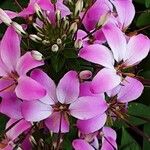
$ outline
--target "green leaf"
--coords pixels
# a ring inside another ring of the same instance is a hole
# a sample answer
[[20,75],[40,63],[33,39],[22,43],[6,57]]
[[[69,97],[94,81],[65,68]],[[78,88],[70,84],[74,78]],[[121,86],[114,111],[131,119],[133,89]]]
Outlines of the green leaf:
[[140,27],[150,25],[150,18],[149,20],[150,16],[150,13],[149,13],[145,12],[147,13],[142,13],[138,18],[136,24],[137,27]]
[[[143,150],[148,150],[150,147],[150,142],[144,139],[143,142]],[[149,136],[150,134],[150,123],[149,125],[148,123],[144,125],[144,133],[148,134]]]
[[126,128],[122,128],[122,132],[121,145],[120,150],[134,150],[132,149],[137,150],[141,150],[140,146],[138,144],[134,138],[127,132],[128,131],[124,129]]
[[137,3],[145,5],[143,4],[145,4],[145,0],[133,0]]
[[150,8],[150,0],[145,0],[145,4],[146,8]]

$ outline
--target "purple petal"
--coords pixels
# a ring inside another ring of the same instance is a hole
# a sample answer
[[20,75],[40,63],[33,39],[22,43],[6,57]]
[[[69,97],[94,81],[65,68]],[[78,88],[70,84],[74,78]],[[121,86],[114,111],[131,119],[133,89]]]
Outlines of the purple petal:
[[63,115],[61,116],[60,112],[54,112],[50,117],[45,120],[45,123],[49,130],[55,133],[58,133],[60,129],[59,130],[60,126],[60,118],[61,120],[61,133],[64,133],[69,132],[69,122],[67,114],[63,113],[65,114],[61,114]]
[[54,104],[54,102],[57,102],[56,93],[56,86],[53,80],[45,73],[41,70],[40,69],[36,69],[31,72],[31,77],[42,85],[44,86],[47,91],[47,95],[41,99],[40,99],[43,103],[50,104]]
[[22,114],[25,119],[25,120],[34,122],[43,120],[49,117],[52,113],[52,107],[49,105],[43,103],[37,100],[34,100],[30,101],[24,101],[22,104]]
[[112,54],[110,50],[106,47],[102,45],[96,44],[92,45],[90,45],[85,47],[80,50],[79,55],[82,58],[88,61],[101,65],[105,67],[112,68],[114,64],[114,59]]
[[[124,60],[125,62],[123,63],[127,66],[134,65],[141,61],[142,60],[148,55],[150,48],[150,39],[148,37],[141,34],[139,34],[139,35],[131,37],[129,41],[127,46],[127,50],[125,54]],[[144,44],[141,44],[142,43]]]
[[135,100],[139,97],[140,97],[144,89],[144,87],[142,83],[136,79],[135,78],[127,77],[126,77],[122,83],[122,85],[120,89],[120,92],[118,94],[118,102],[123,102],[121,103],[129,102]]
[[57,87],[57,92],[56,90],[58,100],[60,103],[64,103],[68,104],[74,101],[78,98],[79,94],[79,81],[77,73],[74,71],[69,71],[69,72],[64,75],[64,76],[60,81]]
[[46,91],[44,87],[40,84],[31,78],[26,76],[23,76],[19,78],[18,81],[18,85],[16,87],[15,91],[17,96],[22,99],[24,100],[28,100],[39,99],[45,96],[46,95]]
[[0,49],[1,57],[3,61],[9,69],[11,71],[15,70],[16,65],[18,60],[20,56],[20,40],[18,34],[16,33],[12,27],[8,27],[8,28],[5,33],[0,44]]
[[19,74],[20,75],[24,75],[29,71],[32,69],[37,67],[40,66],[44,65],[44,63],[45,62],[36,60],[32,57],[31,52],[28,52],[26,53],[18,60],[17,67],[16,69]]
[[22,118],[21,109],[21,103],[22,103],[20,99],[19,99],[14,95],[10,95],[8,98],[8,96],[3,98],[1,103],[0,106],[0,112],[10,117],[11,118],[16,119],[20,119]]
[[90,119],[97,116],[97,115],[101,115],[102,114],[106,111],[107,107],[107,103],[102,99],[100,97],[90,96],[84,96],[86,97],[81,97],[79,98],[69,106],[70,114],[76,118],[80,119],[81,120],[85,120]]
[[114,55],[115,60],[118,62],[122,60],[125,52],[126,52],[126,40],[123,33],[122,32],[119,28],[112,24],[107,24],[109,25],[105,25],[102,30],[103,30],[103,32],[110,47]]
[[107,117],[108,116],[104,113],[105,114],[99,115],[91,119],[85,120],[78,120],[77,122],[77,126],[79,130],[83,133],[87,134],[92,133],[99,130],[100,129],[105,125]]
[[94,149],[89,143],[84,140],[80,139],[75,139],[77,140],[73,140],[72,145],[75,150],[94,150]]
[[[22,120],[20,121],[7,132],[6,134],[9,140],[10,139],[12,141],[17,138],[18,138],[18,136],[31,127],[31,124],[28,122],[24,120]],[[6,129],[18,120],[12,119],[10,120],[9,120],[6,126]]]
[[111,69],[103,68],[105,69],[100,70],[97,74],[93,79],[91,86],[91,88],[92,92],[97,93],[101,93],[106,92],[114,88],[118,85],[119,85],[121,81],[121,77],[118,75],[117,75],[115,70]]
[[123,29],[126,29],[131,23],[135,15],[135,10],[134,6],[132,2],[132,0],[125,0],[127,1],[121,0],[111,0],[111,1],[114,5],[117,11],[118,16],[119,20],[119,21],[121,24]]

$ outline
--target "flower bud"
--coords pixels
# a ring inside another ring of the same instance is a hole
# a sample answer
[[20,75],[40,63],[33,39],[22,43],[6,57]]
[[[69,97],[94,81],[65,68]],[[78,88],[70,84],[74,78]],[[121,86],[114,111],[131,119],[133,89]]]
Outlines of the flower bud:
[[92,72],[88,70],[84,70],[83,72],[82,70],[79,74],[79,78],[83,80],[87,80],[91,78],[92,76]]
[[20,24],[19,24],[16,22],[12,22],[12,25],[17,33],[23,36],[27,35],[27,34]]
[[83,44],[82,40],[79,39],[75,41],[74,46],[75,48],[80,49],[83,45]]
[[6,25],[10,26],[11,25],[12,21],[9,16],[5,13],[5,11],[0,8],[0,20],[6,24]]
[[69,26],[69,21],[68,20],[64,20],[63,24],[64,22],[63,27],[64,28],[62,29],[67,30]]
[[107,23],[109,16],[110,18],[110,13],[111,12],[107,13],[101,16],[96,26],[98,27],[96,28],[99,28]]
[[31,52],[32,57],[36,60],[40,61],[43,60],[43,56],[40,52],[33,50]]
[[40,41],[41,43],[42,39],[36,35],[35,34],[31,34],[30,33],[29,38],[35,42],[39,43]]
[[39,19],[43,20],[43,13],[40,7],[36,2],[34,5],[34,8]]
[[57,44],[60,45],[62,44],[62,41],[59,37],[57,40]]
[[73,23],[72,23],[70,27],[69,32],[70,33],[74,34],[77,30],[77,23],[75,22]]
[[41,42],[45,45],[50,44],[50,41],[46,40],[44,40]]
[[60,27],[61,16],[61,12],[62,11],[58,10],[56,12],[56,18],[57,26]]
[[55,45],[52,45],[51,50],[54,52],[56,52],[60,49],[59,48],[57,44],[53,44]]
[[75,16],[79,16],[77,15],[82,11],[83,7],[83,0],[78,0],[76,4],[75,5],[75,14],[74,12]]

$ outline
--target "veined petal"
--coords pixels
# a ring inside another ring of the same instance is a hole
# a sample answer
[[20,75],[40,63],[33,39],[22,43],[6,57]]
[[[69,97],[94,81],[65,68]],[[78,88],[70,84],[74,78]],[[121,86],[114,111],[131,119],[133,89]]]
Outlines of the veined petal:
[[35,80],[45,87],[47,92],[47,96],[42,98],[43,99],[41,99],[43,103],[50,104],[54,104],[54,102],[57,102],[56,91],[56,86],[54,82],[46,73],[39,69],[36,69],[32,71],[30,76]]
[[123,58],[124,54],[126,51],[126,40],[123,33],[119,28],[112,24],[108,24],[106,25],[102,28],[102,29],[108,43],[113,53],[114,57],[117,62],[120,62]]
[[30,101],[24,101],[22,104],[22,114],[25,119],[25,120],[35,122],[43,120],[49,117],[52,113],[52,107],[49,105],[43,103],[38,100],[34,100]]
[[60,120],[61,122],[61,133],[64,133],[69,132],[69,122],[67,114],[63,113],[62,114],[59,112],[54,112],[50,117],[45,120],[45,123],[48,129],[53,132],[56,133],[58,133],[60,129],[59,130],[60,126]]
[[2,61],[4,62],[9,69],[10,71],[14,71],[18,60],[20,56],[20,40],[18,35],[14,30],[12,27],[8,27],[8,28],[5,33],[0,44],[0,52]]
[[106,101],[98,97],[92,96],[94,97],[90,96],[84,96],[79,98],[69,106],[70,114],[75,117],[81,120],[85,120],[90,119],[97,116],[102,114],[106,111],[107,107],[108,107]]
[[115,70],[114,69],[110,69],[104,68],[105,69],[100,70],[97,74],[93,79],[91,86],[91,89],[93,93],[101,93],[106,92],[114,88],[118,85],[119,85],[121,81],[121,77],[118,75],[117,74]]
[[79,81],[78,77],[77,72],[73,71],[69,71],[69,72],[64,75],[64,76],[60,81],[57,87],[57,88],[56,92],[57,96],[59,102],[62,103],[68,104],[74,101],[78,98],[79,94]]
[[132,2],[132,0],[125,0],[127,1],[121,0],[111,0],[111,1],[114,5],[116,9],[118,15],[119,21],[121,24],[123,29],[127,28],[131,23],[135,15],[135,10],[134,6]]
[[79,130],[83,133],[87,134],[92,133],[99,130],[100,129],[105,125],[107,119],[107,115],[105,113],[101,115],[99,115],[91,119],[85,120],[78,120],[77,122],[77,126]]
[[44,87],[39,83],[31,78],[26,76],[21,76],[18,80],[18,85],[16,87],[15,91],[17,96],[22,99],[24,100],[28,100],[39,99],[45,96],[46,95],[46,91]]
[[114,62],[113,54],[111,52],[108,48],[102,45],[97,44],[86,46],[80,50],[79,55],[82,58],[88,61],[104,66],[104,67],[113,68]]
[[89,143],[82,139],[75,139],[77,140],[73,140],[72,145],[75,150],[95,150]]
[[44,61],[40,60],[42,61],[36,60],[35,61],[34,57],[32,57],[31,52],[29,52],[25,53],[21,58],[20,56],[20,59],[18,60],[17,67],[16,69],[19,74],[20,75],[24,75],[29,71],[32,69],[37,67],[40,66],[44,65]]
[[135,78],[127,77],[126,77],[122,83],[122,85],[118,94],[118,102],[123,102],[121,103],[129,102],[135,100],[139,97],[140,97],[144,89],[144,87],[142,83],[136,79]]
[[124,64],[127,66],[131,66],[134,65],[138,63],[142,60],[148,55],[150,48],[150,39],[148,37],[141,34],[131,37],[127,45],[127,50],[124,57],[124,62],[125,60]]

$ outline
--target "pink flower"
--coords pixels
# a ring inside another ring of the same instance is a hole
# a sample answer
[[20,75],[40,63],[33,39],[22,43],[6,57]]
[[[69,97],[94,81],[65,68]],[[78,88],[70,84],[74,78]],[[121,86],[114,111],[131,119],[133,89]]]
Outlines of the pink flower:
[[45,63],[42,61],[38,61],[33,58],[30,52],[25,53],[21,58],[20,55],[20,39],[19,37],[12,27],[8,27],[8,28],[4,35],[0,44],[0,77],[1,75],[0,84],[0,96],[2,96],[6,95],[10,92],[16,91],[15,92],[16,94],[19,98],[27,100],[40,98],[44,96],[46,92],[43,86],[42,86],[37,82],[31,78],[27,76],[26,75],[27,72],[36,67],[43,65]]
[[[82,120],[89,119],[101,114],[107,109],[107,105],[105,101],[100,98],[89,96],[87,96],[79,97],[79,81],[77,73],[74,71],[70,71],[64,75],[64,76],[60,81],[56,89],[56,86],[52,79],[49,78],[45,73],[40,70],[34,70],[31,75],[31,77],[43,85],[44,85],[47,90],[47,95],[43,98],[39,100],[28,101],[24,101],[22,107],[22,112],[25,119],[29,121],[39,121],[45,119],[45,123],[48,128],[52,131],[55,132],[59,132],[60,129],[62,133],[63,132],[68,132],[69,130],[69,123],[68,118],[70,115],[74,117]],[[61,129],[59,128],[61,123]]]
[[[150,42],[149,38],[141,34],[132,37],[127,41],[124,36],[120,29],[111,24],[104,26],[103,28],[103,32],[112,51],[112,52],[105,46],[97,44],[90,45],[85,47],[80,50],[79,55],[82,58],[94,63],[104,66],[105,68],[101,69],[93,79],[92,84],[92,89],[94,93],[102,93],[106,91],[110,90],[114,88],[121,83],[122,79],[123,76],[132,75],[132,74],[124,72],[124,69],[135,66],[136,65],[141,61],[148,55],[150,47]],[[144,42],[144,45],[140,44]],[[117,64],[116,66],[115,62],[116,60]]]

